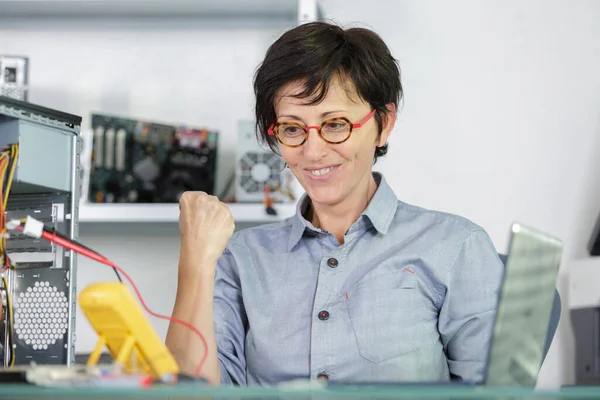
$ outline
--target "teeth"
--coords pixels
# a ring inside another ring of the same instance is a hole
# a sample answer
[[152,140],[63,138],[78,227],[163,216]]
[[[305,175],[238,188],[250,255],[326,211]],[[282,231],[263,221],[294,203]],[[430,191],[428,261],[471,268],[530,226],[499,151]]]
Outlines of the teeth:
[[330,172],[333,168],[334,167],[328,167],[330,168],[326,168],[318,170],[311,170],[311,173],[314,175],[319,176],[324,175]]

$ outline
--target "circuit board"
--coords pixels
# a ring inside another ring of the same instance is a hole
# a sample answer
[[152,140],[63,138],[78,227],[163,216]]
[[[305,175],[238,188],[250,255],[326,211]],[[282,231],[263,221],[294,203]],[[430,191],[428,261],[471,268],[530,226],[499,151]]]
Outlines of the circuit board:
[[212,194],[214,190],[218,135],[216,131],[169,125],[111,116],[92,114],[93,144],[90,177],[89,201],[96,203],[154,203],[177,202],[180,194],[187,190],[200,190]]

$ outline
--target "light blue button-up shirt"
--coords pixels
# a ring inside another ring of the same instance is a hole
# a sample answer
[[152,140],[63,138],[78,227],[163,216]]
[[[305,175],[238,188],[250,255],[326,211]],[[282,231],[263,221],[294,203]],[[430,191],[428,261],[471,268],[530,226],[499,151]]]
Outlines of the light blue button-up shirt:
[[343,246],[332,234],[313,227],[302,215],[310,200],[305,197],[300,200],[296,215],[281,222],[236,232],[217,265],[214,301],[216,338],[223,382],[244,385],[269,385],[295,379],[317,379],[325,377],[331,382],[351,382],[446,381],[456,377],[471,381],[480,381],[483,377],[503,273],[503,266],[489,237],[482,228],[462,217],[424,209],[399,201],[383,177],[375,172],[378,188],[368,207],[346,233]]

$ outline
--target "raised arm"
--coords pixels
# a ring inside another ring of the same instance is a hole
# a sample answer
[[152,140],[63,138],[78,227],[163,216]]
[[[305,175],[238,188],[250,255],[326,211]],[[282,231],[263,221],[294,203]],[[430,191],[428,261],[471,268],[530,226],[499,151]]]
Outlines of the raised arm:
[[[180,199],[180,215],[179,219],[181,240],[180,258],[178,269],[178,284],[175,305],[172,313],[173,317],[191,324],[203,334],[208,346],[208,355],[200,375],[209,382],[215,384],[221,381],[221,369],[218,357],[214,323],[214,289],[217,261],[221,256],[234,230],[234,221],[228,207],[217,199],[202,192],[185,192]],[[190,328],[174,322],[170,322],[165,343],[174,356],[182,373],[193,375],[205,352],[202,341]]]

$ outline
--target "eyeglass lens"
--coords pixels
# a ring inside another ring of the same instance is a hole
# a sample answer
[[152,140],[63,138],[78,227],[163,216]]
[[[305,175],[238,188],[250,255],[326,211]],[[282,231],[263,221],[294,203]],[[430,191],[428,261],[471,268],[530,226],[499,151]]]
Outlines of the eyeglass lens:
[[[350,122],[344,119],[335,119],[326,121],[321,125],[320,134],[327,142],[334,143],[342,142],[347,138],[351,131],[351,126]],[[277,133],[279,138],[284,144],[295,145],[301,144],[304,140],[307,133],[305,127],[294,123],[284,123],[279,124],[277,128]]]

